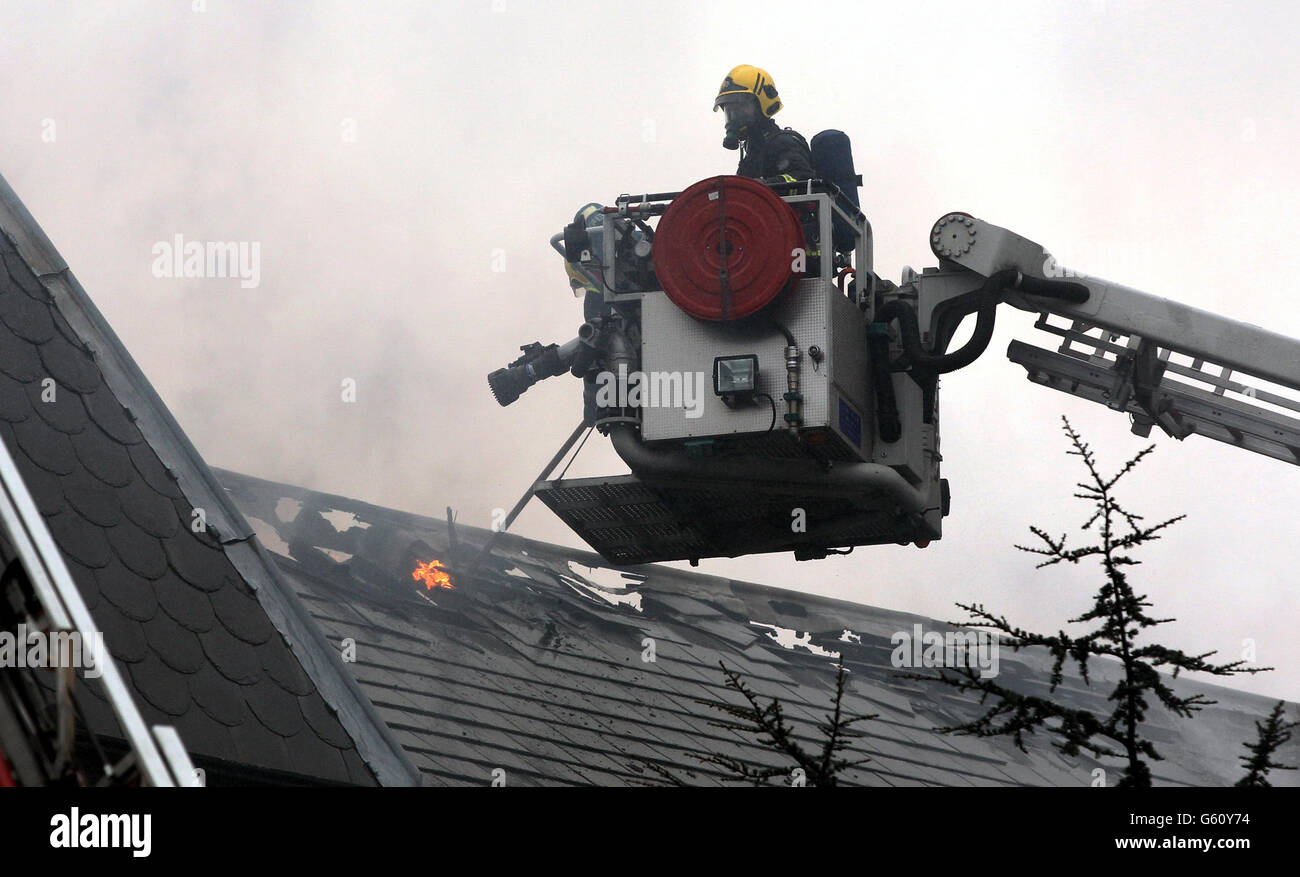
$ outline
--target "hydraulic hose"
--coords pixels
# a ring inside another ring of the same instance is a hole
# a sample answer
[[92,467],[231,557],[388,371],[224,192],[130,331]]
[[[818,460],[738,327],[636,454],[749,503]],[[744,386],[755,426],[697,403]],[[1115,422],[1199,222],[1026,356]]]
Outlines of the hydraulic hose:
[[928,353],[922,348],[918,321],[915,311],[907,302],[896,299],[886,303],[876,312],[876,319],[885,324],[897,318],[901,327],[901,339],[910,366],[941,374],[951,372],[970,364],[983,353],[991,339],[995,325],[996,309],[1003,288],[1014,283],[1019,272],[1013,269],[996,272],[988,278],[980,289],[968,294],[978,301],[978,314],[976,328],[970,340],[959,350],[952,353],[936,354]]
[[793,334],[784,324],[774,320],[770,324],[785,337],[787,345],[783,351],[787,376],[787,391],[782,395],[788,407],[784,419],[791,435],[798,440],[802,417],[801,411],[803,396],[800,390],[800,371],[801,351]]
[[1087,286],[1078,282],[1040,278],[1027,275],[1022,275],[1018,288],[1030,294],[1043,297],[1056,298],[1074,304],[1081,304],[1087,302],[1090,296],[1090,292]]
[[[1056,298],[1073,303],[1083,303],[1090,297],[1087,287],[1076,282],[1043,279],[1027,276],[1012,267],[991,274],[981,287],[950,300],[937,310],[937,327],[934,353],[926,352],[921,344],[919,324],[915,311],[907,303],[897,299],[886,303],[876,313],[877,320],[886,324],[896,318],[901,326],[901,338],[909,364],[914,368],[936,375],[952,372],[973,363],[987,348],[995,327],[996,309],[1004,289],[1017,288],[1031,294]],[[960,350],[950,353],[942,352],[961,320],[973,311],[977,311],[977,323],[971,338]]]
[[887,326],[882,323],[874,323],[869,328],[868,341],[871,373],[874,385],[878,428],[882,440],[887,443],[893,443],[899,440],[902,431],[900,417],[890,369]]
[[788,346],[798,346],[797,342],[791,331],[782,323],[773,320],[771,323],[772,328],[781,333],[786,340]]

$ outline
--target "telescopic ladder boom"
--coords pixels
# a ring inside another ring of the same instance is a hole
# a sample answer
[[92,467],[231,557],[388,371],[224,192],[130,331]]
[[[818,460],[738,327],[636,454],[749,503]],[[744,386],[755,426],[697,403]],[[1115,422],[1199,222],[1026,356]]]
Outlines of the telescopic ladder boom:
[[[1068,279],[1088,287],[1090,297],[1082,305],[1013,291],[1006,296],[1008,304],[1039,314],[1035,326],[1062,338],[1055,351],[1013,340],[1007,357],[1025,368],[1031,381],[1132,414],[1132,432],[1146,436],[1154,424],[1178,440],[1197,434],[1294,464],[1300,461],[1300,341],[1258,327],[1097,278],[1064,271],[1043,247],[1007,230],[963,214],[948,214],[937,222],[931,233],[931,246],[941,259],[985,276],[1010,266],[1037,277]],[[1050,323],[1050,316],[1065,318],[1067,326]]]

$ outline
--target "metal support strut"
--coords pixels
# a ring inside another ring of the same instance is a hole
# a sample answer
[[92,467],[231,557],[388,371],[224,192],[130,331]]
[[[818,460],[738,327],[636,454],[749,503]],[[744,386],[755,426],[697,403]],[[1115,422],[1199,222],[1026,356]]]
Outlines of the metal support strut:
[[466,570],[470,574],[475,573],[484,560],[491,552],[501,535],[505,533],[550,473],[577,442],[584,432],[592,427],[581,421],[543,469],[539,475],[510,510],[500,528],[494,531],[485,542]]

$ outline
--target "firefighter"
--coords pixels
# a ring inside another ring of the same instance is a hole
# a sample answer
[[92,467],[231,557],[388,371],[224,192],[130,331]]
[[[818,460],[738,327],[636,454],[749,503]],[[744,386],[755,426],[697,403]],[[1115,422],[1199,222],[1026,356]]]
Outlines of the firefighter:
[[[573,294],[584,298],[584,321],[591,322],[600,318],[605,310],[604,298],[597,284],[578,264],[565,260],[565,267]],[[597,384],[594,374],[589,371],[580,375],[584,382],[584,423],[593,426],[599,414],[596,400]],[[596,229],[603,225],[603,205],[597,202],[588,202],[576,214],[573,222],[582,224],[588,229]]]
[[809,146],[800,134],[789,128],[780,128],[772,118],[783,106],[771,77],[765,70],[748,65],[740,65],[731,70],[724,80],[715,100],[714,110],[722,109],[726,117],[726,135],[722,145],[728,149],[741,149],[741,157],[736,174],[752,178],[783,178],[789,181],[812,178],[814,174]]
[[[793,181],[810,179],[815,176],[810,148],[804,138],[792,128],[780,128],[772,118],[783,106],[771,77],[765,70],[748,65],[741,65],[732,69],[724,80],[715,99],[714,110],[722,109],[726,117],[726,135],[723,142],[724,148],[737,149],[744,144],[736,174],[756,179]],[[806,273],[819,274],[821,249],[815,207],[810,204],[796,208],[807,242]]]

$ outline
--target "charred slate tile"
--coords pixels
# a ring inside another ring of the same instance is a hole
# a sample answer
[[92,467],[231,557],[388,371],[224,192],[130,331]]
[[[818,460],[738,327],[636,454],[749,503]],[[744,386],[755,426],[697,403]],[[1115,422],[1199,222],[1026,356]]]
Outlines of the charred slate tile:
[[157,615],[144,628],[145,636],[154,653],[171,669],[188,675],[197,672],[206,660],[196,634],[180,626],[164,612]]
[[192,706],[185,674],[180,674],[169,667],[158,657],[147,653],[142,660],[127,665],[129,674],[136,690],[147,703],[168,716],[181,716]]
[[[221,624],[233,635],[247,644],[259,645],[270,640],[275,631],[253,593],[243,581],[232,579],[222,588],[209,594],[209,599]],[[281,641],[279,647],[285,647]]]
[[168,569],[166,556],[158,538],[150,535],[124,517],[117,525],[107,532],[113,551],[126,567],[144,578],[155,580],[165,575]]
[[120,488],[139,478],[125,449],[118,443],[112,440],[95,425],[88,422],[87,428],[70,436],[76,458],[90,475],[109,487]]
[[159,581],[154,588],[158,601],[164,612],[186,629],[198,633],[208,632],[216,622],[215,614],[205,593],[186,582],[177,575],[172,574]]
[[[288,542],[288,552],[293,558],[303,565],[304,569],[310,574],[325,578],[332,576],[338,568],[337,563],[316,549],[310,541],[295,537]],[[356,567],[349,567],[351,571]]]
[[262,673],[255,649],[251,648],[248,643],[236,638],[223,626],[219,624],[213,626],[211,630],[198,635],[202,647],[205,654],[219,673],[227,679],[240,685],[248,685],[257,681]]
[[302,731],[306,724],[298,703],[299,698],[287,692],[267,676],[263,676],[256,684],[244,687],[244,696],[253,715],[269,730],[283,737],[291,737]]
[[86,566],[98,569],[107,566],[112,560],[113,554],[103,530],[87,521],[70,508],[65,508],[57,513],[47,517],[46,522],[53,537],[63,551]]

